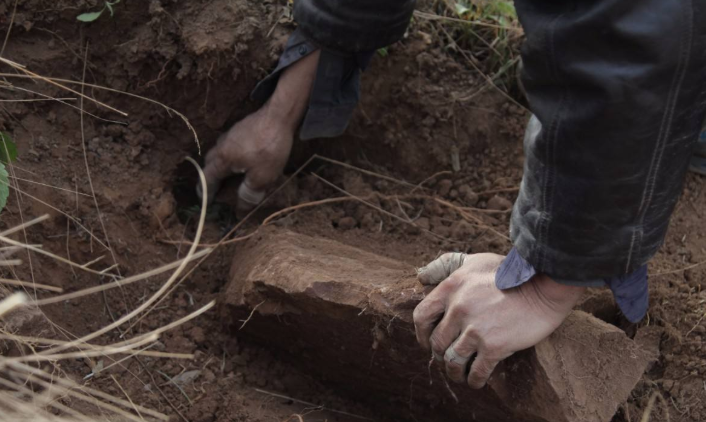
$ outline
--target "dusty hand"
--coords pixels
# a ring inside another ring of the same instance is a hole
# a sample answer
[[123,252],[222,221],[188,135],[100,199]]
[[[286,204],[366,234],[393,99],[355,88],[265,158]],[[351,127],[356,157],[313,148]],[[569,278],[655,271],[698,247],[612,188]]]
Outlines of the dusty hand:
[[266,189],[275,182],[284,169],[292,148],[293,136],[293,130],[268,116],[267,107],[264,108],[240,121],[219,139],[217,145],[206,154],[206,165],[204,171],[208,185],[208,199],[210,203],[219,189],[222,180],[234,173],[245,173],[245,178],[239,189],[239,199],[238,208],[246,209],[254,207],[263,199]]
[[248,211],[258,204],[264,197],[266,191],[277,179],[282,172],[291,152],[294,134],[306,111],[311,88],[315,77],[320,51],[315,51],[285,70],[280,77],[275,92],[263,107],[236,124],[218,140],[217,146],[208,152],[204,171],[207,181],[208,201],[211,202],[220,187],[222,180],[234,173],[245,173],[245,179],[238,191],[239,202],[237,207],[238,211]]
[[538,275],[528,282],[516,288],[502,291],[495,286],[495,274],[504,257],[489,253],[470,255],[455,253],[444,255],[420,270],[419,279],[425,285],[438,285],[414,310],[414,320],[417,338],[421,346],[431,351],[436,359],[444,362],[447,374],[451,380],[461,383],[465,381],[473,388],[480,388],[484,386],[498,363],[518,351],[534,346],[553,332],[563,322],[583,293],[583,288],[558,284],[546,276]]

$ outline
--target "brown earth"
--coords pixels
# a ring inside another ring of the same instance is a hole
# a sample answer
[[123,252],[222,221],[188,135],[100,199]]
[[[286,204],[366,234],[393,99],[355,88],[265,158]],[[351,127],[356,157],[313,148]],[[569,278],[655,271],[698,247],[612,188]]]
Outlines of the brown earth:
[[[239,229],[237,235],[250,233],[270,214],[285,207],[342,195],[311,174],[316,173],[382,210],[351,200],[308,207],[278,217],[274,224],[308,235],[331,239],[418,267],[445,250],[507,252],[508,200],[512,201],[522,174],[521,134],[526,112],[487,87],[461,56],[448,52],[438,40],[436,23],[417,19],[404,40],[389,48],[387,57],[377,56],[364,78],[363,101],[346,135],[335,140],[298,143],[289,173],[315,152],[415,185],[426,180],[420,189],[318,159],[279,191],[263,210]],[[47,212],[52,219],[15,236],[82,264],[104,256],[94,269],[110,267],[116,259],[121,276],[134,275],[184,256],[186,246],[177,242],[194,237],[194,172],[180,162],[185,155],[200,156],[193,136],[180,118],[151,102],[90,87],[85,93],[128,114],[127,118],[87,100],[83,135],[78,110],[61,103],[44,101],[0,103],[0,129],[12,135],[20,154],[11,169],[14,187],[8,207],[0,216],[0,231]],[[85,81],[154,99],[185,114],[198,134],[202,152],[213,144],[218,133],[259,106],[248,100],[249,91],[273,66],[291,25],[279,3],[250,0],[122,1],[111,19],[107,14],[91,25],[76,22],[76,14],[99,8],[96,1],[0,0],[0,36],[12,28],[1,55],[42,75],[81,81],[86,57]],[[405,420],[416,420],[410,405],[384,397],[363,403],[292,363],[291,356],[230,332],[214,310],[195,321],[162,335],[163,350],[196,354],[195,361],[128,359],[86,384],[120,396],[123,388],[134,401],[174,416],[173,420],[212,421],[283,421],[298,412],[306,421]],[[648,316],[636,327],[621,319],[609,296],[599,290],[581,306],[659,350],[659,361],[649,369],[613,420],[619,422],[639,420],[651,396],[661,393],[650,420],[697,421],[706,420],[706,351],[701,350],[706,330],[705,262],[706,250],[702,218],[706,203],[703,178],[690,174],[664,246],[651,265],[651,305]],[[50,305],[42,309],[52,324],[44,335],[64,339],[98,329],[130,310],[159,288],[165,278],[159,278],[99,295]],[[131,330],[139,334],[170,322],[221,296],[238,243],[221,247],[158,307]],[[21,256],[26,264],[1,277],[54,284],[70,292],[105,281],[32,252]],[[203,242],[214,243],[235,224],[231,215],[234,181],[225,188],[209,216]],[[79,97],[45,82],[20,79],[11,67],[0,63],[5,81],[21,88],[60,98]],[[62,371],[77,380],[92,371],[82,360],[63,362]],[[0,84],[2,100],[41,99],[39,95]],[[198,377],[178,390],[166,379],[191,370],[200,370]],[[103,337],[104,343],[119,341],[119,331]],[[84,145],[93,188],[84,162]],[[414,218],[416,227],[400,221]],[[65,102],[79,107],[77,99]]]

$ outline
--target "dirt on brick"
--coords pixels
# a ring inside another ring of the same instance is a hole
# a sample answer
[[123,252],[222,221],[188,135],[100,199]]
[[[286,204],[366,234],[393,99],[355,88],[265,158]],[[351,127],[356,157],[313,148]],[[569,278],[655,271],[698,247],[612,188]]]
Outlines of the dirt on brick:
[[[292,27],[285,3],[253,0],[124,0],[116,5],[114,17],[105,14],[91,24],[77,22],[76,15],[102,7],[101,1],[0,0],[0,39],[11,29],[1,55],[43,76],[81,82],[89,83],[142,96],[137,98],[86,85],[85,94],[126,113],[127,117],[85,99],[84,126],[80,120],[78,95],[46,82],[17,77],[22,72],[0,63],[0,129],[14,139],[20,153],[10,169],[14,188],[7,207],[0,216],[0,231],[48,212],[50,220],[13,236],[83,264],[104,256],[93,268],[116,267],[122,276],[134,275],[183,257],[195,230],[195,173],[182,160],[188,154],[199,161],[221,132],[259,106],[248,98],[253,87],[273,66]],[[272,212],[343,195],[317,178],[322,177],[358,197],[304,207],[272,219],[271,224],[308,235],[332,239],[418,268],[444,251],[505,253],[509,250],[507,201],[513,201],[522,175],[522,134],[527,112],[490,88],[463,58],[444,48],[436,35],[439,23],[417,19],[404,39],[376,57],[363,79],[363,99],[346,134],[339,139],[297,143],[286,174],[293,174],[314,152],[370,171],[365,174],[329,161],[315,160],[287,184],[234,236],[251,234]],[[184,421],[294,421],[299,413],[304,421],[415,420],[409,406],[380,396],[378,404],[360,401],[302,367],[293,366],[291,356],[230,332],[215,310],[160,337],[160,350],[196,354],[195,360],[129,359],[85,383],[122,398],[124,390],[134,401]],[[617,422],[638,422],[655,392],[665,399],[656,401],[651,420],[694,421],[706,420],[706,352],[702,347],[706,331],[706,243],[704,178],[690,174],[665,244],[651,264],[651,304],[647,318],[635,327],[620,317],[610,296],[597,291],[581,305],[660,354],[613,419]],[[62,339],[87,334],[119,318],[158,289],[165,277],[154,277],[143,283],[42,308],[44,317],[52,322],[42,335]],[[132,328],[133,333],[143,333],[183,316],[214,299],[218,300],[228,279],[231,259],[241,242],[220,247],[156,309]],[[106,281],[35,253],[19,255],[24,264],[1,276],[52,284],[70,292]],[[215,243],[237,223],[232,211],[237,179],[227,183],[209,212],[203,243]],[[86,360],[73,360],[62,363],[63,373],[79,381],[92,371]],[[167,379],[197,369],[199,375],[180,390]],[[179,116],[144,98],[157,101],[184,114],[198,135],[199,144]],[[36,333],[36,323],[17,322],[19,330]],[[121,340],[116,330],[99,339],[105,344]],[[381,407],[397,409],[396,417],[383,416]],[[3,353],[17,353],[12,344],[2,345]],[[46,100],[42,95],[66,100],[21,102],[15,100]]]

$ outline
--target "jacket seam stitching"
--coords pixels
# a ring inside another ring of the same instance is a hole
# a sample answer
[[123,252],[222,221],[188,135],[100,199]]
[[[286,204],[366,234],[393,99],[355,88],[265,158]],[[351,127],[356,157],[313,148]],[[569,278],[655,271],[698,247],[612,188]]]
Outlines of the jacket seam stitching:
[[670,133],[674,114],[679,95],[686,73],[691,54],[691,46],[693,38],[693,21],[691,11],[694,3],[690,0],[689,7],[682,8],[682,12],[686,14],[686,29],[681,35],[679,61],[672,82],[667,103],[658,135],[658,143],[653,154],[639,210],[639,218],[638,225],[633,228],[633,239],[629,250],[626,264],[625,273],[629,272],[635,245],[635,238],[639,236],[641,240],[637,241],[638,255],[641,249],[644,232],[642,228],[648,210],[651,204],[654,194],[658,170],[661,164],[668,137]]
[[[546,161],[549,165],[545,167],[542,190],[543,213],[542,214],[539,236],[540,253],[539,260],[542,270],[547,270],[546,265],[546,259],[548,246],[546,241],[549,237],[550,224],[550,220],[549,216],[553,207],[556,175],[556,145],[561,121],[560,117],[567,95],[565,88],[547,131],[549,145],[546,152]],[[555,28],[558,21],[564,15],[562,14],[553,19],[548,28],[550,69],[554,79],[558,81],[560,80],[556,59],[555,44]]]

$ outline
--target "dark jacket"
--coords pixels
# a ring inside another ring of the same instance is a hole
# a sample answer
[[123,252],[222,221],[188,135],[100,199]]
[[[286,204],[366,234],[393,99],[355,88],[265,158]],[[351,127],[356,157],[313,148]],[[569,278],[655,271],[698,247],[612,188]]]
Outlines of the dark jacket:
[[401,39],[407,28],[413,13],[416,0],[295,0],[294,5],[294,17],[303,33],[314,42],[322,46],[343,51],[349,53],[356,53],[373,51],[391,44]]
[[[706,113],[706,2],[695,0],[514,0],[517,11],[527,37],[523,49],[523,82],[534,117],[525,136],[525,170],[520,192],[512,214],[511,237],[519,253],[539,271],[559,279],[590,280],[630,273],[645,264],[656,252],[663,241],[672,211],[680,194],[687,165]],[[411,16],[414,0],[296,0],[294,14],[303,32],[324,47],[353,51],[378,48],[400,39]]]
[[629,274],[646,263],[661,246],[675,205],[680,195],[686,170],[706,114],[706,2],[694,0],[603,0],[557,1],[516,0],[515,5],[526,35],[522,53],[524,68],[522,77],[532,112],[536,117],[528,127],[524,145],[526,158],[522,186],[512,214],[511,237],[517,249],[537,270],[558,278],[582,280]]

